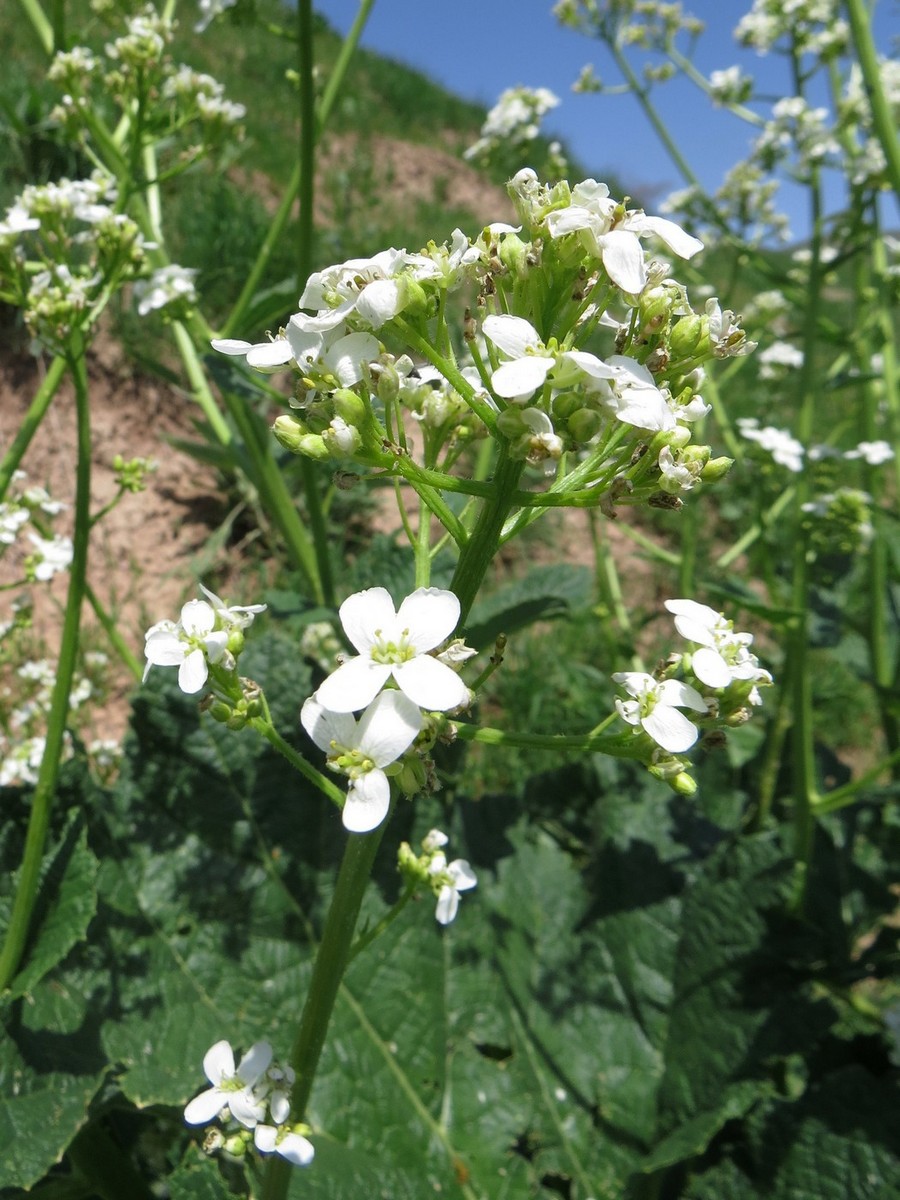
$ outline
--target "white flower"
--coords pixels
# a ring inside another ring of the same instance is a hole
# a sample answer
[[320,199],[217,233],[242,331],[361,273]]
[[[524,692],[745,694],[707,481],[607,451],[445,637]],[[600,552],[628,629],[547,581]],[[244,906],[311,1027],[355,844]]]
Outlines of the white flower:
[[0,507],[0,543],[12,545],[15,541],[19,530],[29,519],[30,511],[14,502],[1,502]]
[[490,315],[483,321],[483,333],[511,360],[502,364],[492,375],[491,386],[496,394],[504,398],[524,401],[530,399],[543,384],[556,363],[556,356],[547,352],[536,330],[526,319],[510,315]]
[[861,441],[856,448],[845,452],[844,458],[850,460],[862,458],[869,466],[878,466],[894,458],[894,450],[887,441],[880,440],[876,441]]
[[680,753],[690,748],[699,736],[698,728],[678,709],[687,708],[706,714],[708,707],[698,691],[686,683],[671,679],[660,682],[644,672],[617,672],[611,678],[621,684],[633,699],[628,701],[616,700],[616,707],[621,717],[629,724],[640,727],[663,749],[673,753]]
[[45,539],[28,530],[28,536],[35,547],[35,553],[39,557],[34,569],[34,578],[44,583],[50,579],[57,573],[68,569],[72,562],[74,550],[72,541],[69,537],[56,536],[51,539]]
[[349,712],[336,712],[325,708],[316,697],[308,698],[301,711],[301,723],[316,745],[328,754],[328,766],[347,775],[351,782],[342,812],[343,825],[351,832],[364,833],[376,828],[386,817],[390,803],[390,785],[383,768],[397,760],[410,746],[422,727],[422,718],[418,707],[399,691],[391,690],[382,693],[369,705],[358,722]]
[[174,264],[170,264],[156,270],[149,279],[136,281],[134,285],[134,297],[137,302],[137,311],[140,316],[146,316],[150,311],[160,309],[179,299],[192,303],[196,302],[197,296],[194,280],[199,271]]
[[613,373],[613,380],[604,389],[604,402],[618,420],[637,428],[652,431],[674,430],[676,426],[676,419],[663,394],[656,386],[650,371],[643,365],[625,356],[613,355],[606,363]]
[[770,681],[769,673],[759,667],[758,659],[748,650],[754,639],[750,633],[734,632],[733,623],[710,607],[688,599],[678,599],[665,601],[665,608],[675,616],[675,626],[681,636],[701,647],[691,654],[691,669],[698,679],[709,687],[718,689],[727,687],[734,680]]
[[187,1124],[198,1125],[210,1122],[227,1106],[232,1116],[245,1127],[252,1128],[265,1116],[265,1102],[258,1099],[253,1092],[254,1085],[265,1073],[272,1059],[272,1047],[265,1041],[255,1043],[245,1054],[236,1071],[233,1051],[228,1041],[222,1040],[213,1045],[204,1057],[203,1068],[208,1080],[213,1086],[190,1101],[183,1112]]
[[450,591],[434,588],[420,588],[405,598],[397,612],[386,588],[375,587],[351,595],[340,607],[340,618],[347,637],[360,654],[345,662],[322,683],[315,696],[319,704],[335,713],[350,713],[366,707],[391,677],[413,703],[425,709],[446,711],[468,703],[468,690],[458,675],[448,666],[428,654],[452,633],[459,621],[460,607],[457,597]]
[[252,623],[256,615],[266,610],[267,606],[263,604],[259,604],[244,606],[228,606],[214,593],[208,589],[201,582],[199,586],[214,612],[216,617],[224,629],[237,629],[242,630]]
[[[446,925],[453,921],[457,913],[460,893],[475,887],[477,883],[476,877],[469,863],[465,860],[458,859],[448,864],[445,855],[438,849],[429,864],[428,870],[437,893],[436,919],[441,925]],[[435,835],[443,838],[446,845],[446,837],[436,830],[427,836],[432,839]]]
[[151,666],[178,666],[178,683],[183,693],[193,694],[201,690],[208,677],[208,663],[218,663],[226,653],[228,634],[226,630],[216,630],[216,613],[209,603],[193,599],[183,606],[179,622],[163,621],[156,624],[145,634],[145,656],[147,660],[144,676],[145,681]]
[[308,1166],[314,1159],[314,1148],[307,1138],[287,1128],[258,1124],[254,1131],[254,1144],[261,1153],[278,1153],[293,1165]]
[[757,443],[771,454],[775,462],[795,473],[803,471],[804,446],[788,432],[769,426],[760,429],[756,418],[739,418],[736,424],[742,436]]

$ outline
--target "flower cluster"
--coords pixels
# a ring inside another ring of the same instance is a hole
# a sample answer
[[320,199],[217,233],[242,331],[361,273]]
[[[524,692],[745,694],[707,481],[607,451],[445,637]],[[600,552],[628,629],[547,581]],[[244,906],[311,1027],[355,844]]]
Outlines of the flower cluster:
[[[469,704],[470,692],[453,667],[474,653],[453,643],[443,654],[432,654],[453,634],[460,617],[459,601],[453,593],[439,588],[419,588],[404,599],[397,611],[387,590],[377,586],[349,596],[338,610],[346,637],[358,653],[342,662],[302,707],[301,723],[315,744],[326,752],[328,768],[349,777],[348,795],[342,811],[344,826],[352,832],[365,833],[379,826],[390,811],[390,772],[403,787],[406,782],[400,760],[421,735],[426,722],[423,713],[451,711]],[[411,760],[407,774],[409,790],[419,791],[424,773]],[[352,714],[364,709],[358,721]]]
[[454,920],[458,911],[460,893],[476,887],[477,879],[470,865],[466,860],[458,859],[448,863],[444,850],[449,840],[446,834],[437,829],[432,829],[422,841],[423,854],[416,856],[407,842],[402,843],[398,851],[398,867],[410,887],[428,886],[436,898],[436,920],[445,926]]
[[[735,316],[712,298],[698,314],[666,261],[650,257],[649,243],[660,243],[675,256],[688,260],[700,251],[701,243],[671,220],[626,207],[596,180],[544,185],[531,169],[522,169],[508,185],[521,224],[489,224],[472,240],[457,229],[446,246],[429,245],[415,253],[393,248],[326,268],[310,276],[297,311],[268,342],[214,339],[213,347],[264,373],[289,369],[295,376],[290,413],[277,418],[273,432],[286,449],[319,459],[336,458],[418,482],[411,446],[421,442],[404,429],[405,417],[424,431],[424,465],[433,472],[457,464],[462,443],[489,434],[505,444],[510,457],[538,467],[544,484],[611,512],[618,504],[659,503],[678,508],[679,494],[723,474],[730,460],[713,458],[709,446],[692,445],[692,426],[710,410],[701,395],[704,362],[747,353],[753,348]],[[462,333],[471,359],[456,359],[447,320],[447,292],[466,287],[475,293]],[[542,291],[530,285],[539,272]]]
[[762,703],[758,687],[771,684],[772,678],[751,651],[752,634],[735,631],[732,622],[710,607],[688,599],[666,600],[665,607],[674,617],[677,631],[692,647],[686,654],[673,654],[655,674],[633,671],[615,673],[611,678],[625,690],[629,699],[616,698],[616,708],[621,718],[634,729],[634,735],[646,735],[650,752],[648,761],[651,771],[688,795],[695,787],[687,772],[688,762],[678,757],[691,748],[700,736],[699,722],[706,730],[739,725],[748,720],[750,709]]
[[559,98],[550,89],[519,86],[504,90],[494,106],[488,113],[476,142],[465,150],[464,159],[486,162],[500,151],[505,155],[512,149],[524,149],[539,136],[541,122],[546,114],[560,104]]
[[229,606],[201,583],[200,588],[206,599],[189,601],[183,606],[177,623],[166,618],[152,626],[145,635],[145,681],[152,666],[178,667],[178,685],[186,694],[196,694],[203,689],[212,674],[214,683],[223,693],[223,703],[233,697],[236,680],[236,660],[244,645],[244,631],[258,614],[265,610],[267,605]]
[[203,1146],[209,1154],[222,1149],[230,1158],[243,1159],[252,1147],[261,1155],[276,1153],[294,1165],[307,1166],[314,1160],[314,1149],[307,1136],[309,1128],[301,1123],[290,1121],[290,1093],[295,1077],[293,1068],[273,1061],[272,1047],[265,1041],[253,1043],[236,1068],[233,1050],[229,1042],[222,1040],[213,1045],[204,1056],[203,1070],[211,1086],[188,1103],[183,1117],[189,1125],[206,1125],[216,1120],[219,1127],[210,1126]]

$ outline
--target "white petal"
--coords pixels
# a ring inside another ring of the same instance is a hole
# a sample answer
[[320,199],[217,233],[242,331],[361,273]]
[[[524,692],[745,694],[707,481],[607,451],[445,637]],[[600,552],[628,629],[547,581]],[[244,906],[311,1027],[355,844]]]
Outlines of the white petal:
[[356,746],[358,730],[357,721],[350,713],[337,713],[327,709],[314,696],[307,699],[302,706],[300,717],[302,726],[318,748],[327,752],[332,749],[332,743],[348,748]]
[[630,390],[617,401],[614,410],[617,419],[634,427],[654,432],[674,429],[676,425],[675,417],[661,393],[654,388],[635,388]]
[[315,696],[321,705],[335,713],[349,713],[366,708],[385,684],[391,674],[391,665],[375,663],[370,657],[357,656],[343,664],[321,684]]
[[678,680],[664,680],[658,687],[657,693],[662,705],[676,705],[682,707],[687,707],[703,713],[708,711],[706,703],[698,691],[690,685]]
[[255,345],[247,354],[246,360],[248,365],[262,371],[273,371],[289,363],[293,356],[291,347],[286,338],[280,337],[272,341]]
[[232,1078],[235,1073],[235,1062],[232,1049],[228,1040],[221,1040],[212,1046],[206,1053],[203,1060],[204,1073],[211,1083],[218,1085],[224,1080]]
[[586,229],[592,229],[598,234],[602,231],[604,223],[598,215],[579,205],[571,205],[564,209],[555,210],[547,215],[544,222],[551,237],[555,238]]
[[184,658],[179,668],[178,677],[179,688],[186,694],[194,694],[202,689],[208,677],[208,670],[206,658],[202,650],[196,648]]
[[375,643],[378,630],[393,631],[396,614],[393,601],[388,591],[382,587],[373,587],[351,595],[340,605],[339,614],[343,628],[352,645],[361,653],[365,654]]
[[290,1113],[290,1100],[286,1093],[282,1092],[273,1092],[269,1099],[270,1112],[273,1120],[278,1124],[282,1124],[287,1120]]
[[417,589],[403,600],[397,615],[398,633],[407,630],[409,643],[420,653],[434,648],[451,635],[458,624],[460,613],[460,604],[456,595],[449,590],[427,587]]
[[615,672],[611,677],[613,681],[622,685],[631,696],[638,697],[644,694],[647,690],[655,687],[655,680],[649,673],[633,671]]
[[286,337],[293,356],[297,363],[303,368],[314,362],[319,358],[326,337],[322,332],[305,329],[298,322],[299,314],[292,317],[286,328]]
[[485,318],[482,326],[484,335],[488,338],[500,349],[510,357],[516,359],[522,357],[528,348],[536,349],[543,345],[535,328],[526,319],[510,315],[490,315]]
[[167,630],[160,630],[149,634],[145,642],[145,655],[150,665],[165,666],[179,666],[185,657],[186,645],[174,632]]
[[227,1103],[232,1116],[242,1125],[248,1128],[253,1128],[265,1117],[266,1109],[265,1101],[257,1098],[249,1087],[241,1090],[227,1093]]
[[611,280],[626,293],[633,295],[640,293],[647,281],[643,249],[636,235],[624,230],[614,230],[597,238],[603,264]]
[[720,614],[707,605],[688,599],[674,599],[665,601],[665,607],[672,614],[688,617],[710,627],[714,626],[720,618]]
[[185,604],[181,611],[181,623],[186,633],[191,636],[202,637],[212,631],[215,625],[215,613],[213,609],[206,601],[198,600],[192,600]]
[[387,778],[381,770],[373,769],[352,783],[342,811],[343,826],[350,832],[363,833],[371,831],[380,825],[388,813],[390,802],[390,786]]
[[555,364],[555,359],[529,355],[503,364],[491,375],[491,385],[495,394],[505,399],[530,399],[538,388],[542,387],[550,371]]
[[394,666],[393,673],[398,686],[416,704],[423,708],[438,711],[447,711],[467,704],[469,699],[468,688],[454,671],[436,659],[427,655],[419,655],[405,663]]
[[692,669],[697,678],[703,683],[712,688],[723,688],[728,687],[732,680],[732,672],[720,653],[713,648],[705,647],[695,651],[692,655]]
[[362,364],[377,359],[380,353],[379,342],[370,334],[358,332],[341,337],[325,354],[322,359],[335,375],[342,386],[349,387],[360,381],[363,375]]
[[687,750],[695,743],[699,734],[697,727],[677,709],[664,704],[657,704],[653,711],[641,721],[643,728],[660,747],[672,753],[679,753]]
[[258,1124],[254,1131],[254,1143],[257,1149],[262,1153],[270,1153],[274,1152],[278,1130],[270,1125]]
[[[312,316],[302,313],[295,314],[291,319],[301,329],[314,332],[326,332],[337,327],[355,307],[355,301],[350,299],[333,309],[324,309]],[[301,306],[304,300],[301,298]]]
[[219,662],[224,656],[227,648],[228,634],[225,630],[221,630],[208,634],[203,640],[206,656],[209,662],[214,664]]
[[457,891],[469,890],[477,885],[477,879],[470,865],[467,860],[454,860],[447,868],[449,874]]
[[391,690],[382,693],[371,703],[360,719],[357,746],[381,768],[397,760],[410,746],[422,727],[422,717],[419,708],[401,692]]
[[436,910],[436,919],[441,925],[446,925],[452,922],[457,914],[459,902],[459,892],[451,886],[444,886],[439,893]]
[[685,232],[679,225],[672,221],[660,217],[644,216],[642,222],[642,230],[653,233],[670,249],[681,258],[688,259],[703,249],[703,242]]
[[591,353],[582,351],[566,351],[562,357],[566,360],[573,362],[582,372],[594,380],[606,380],[614,378],[615,373],[607,364]]
[[227,1101],[227,1096],[217,1088],[212,1088],[202,1093],[190,1101],[184,1111],[184,1119],[186,1123],[193,1125],[205,1124],[214,1120]]
[[253,1044],[243,1057],[238,1067],[237,1073],[239,1077],[248,1087],[252,1087],[267,1070],[272,1060],[273,1054],[272,1046],[266,1041],[260,1041]]
[[400,312],[405,302],[409,287],[405,278],[374,281],[363,288],[356,305],[357,311],[362,318],[371,324],[373,328],[378,329]]
[[274,1147],[277,1153],[294,1165],[307,1166],[313,1161],[315,1152],[311,1143],[303,1136],[293,1132],[289,1132],[282,1137]]
[[252,343],[237,339],[212,339],[210,345],[217,351],[227,355],[242,356],[246,354],[252,347]]

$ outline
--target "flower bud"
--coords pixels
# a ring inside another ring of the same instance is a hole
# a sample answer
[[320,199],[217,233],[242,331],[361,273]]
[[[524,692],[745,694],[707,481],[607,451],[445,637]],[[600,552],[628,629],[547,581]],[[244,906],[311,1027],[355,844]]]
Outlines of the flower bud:
[[324,461],[332,457],[331,453],[322,436],[315,434],[309,434],[298,439],[297,447],[293,452],[309,457],[318,461]]
[[302,438],[308,434],[308,427],[302,422],[290,415],[285,414],[276,418],[271,430],[279,444],[292,453],[300,453],[299,445]]
[[346,388],[339,388],[333,394],[334,407],[335,411],[347,425],[358,427],[366,420],[367,413],[365,401],[356,393]]
[[334,416],[330,426],[321,433],[321,440],[333,457],[352,457],[362,444],[362,439],[358,429],[354,426],[349,424],[339,416]]
[[403,759],[395,779],[398,786],[404,795],[411,796],[417,795],[426,789],[428,774],[425,763],[416,755],[411,755]]
[[528,271],[527,256],[530,246],[514,233],[509,233],[502,239],[499,249],[499,257],[502,264],[514,275],[524,278]]
[[511,440],[519,437],[528,432],[528,428],[522,417],[521,410],[511,405],[497,417],[497,428],[503,435]]
[[582,408],[572,414],[567,423],[568,431],[576,442],[586,443],[598,433],[603,423],[602,415],[593,409]]
[[701,472],[701,479],[706,482],[714,482],[724,477],[730,470],[734,462],[732,458],[725,456],[721,456],[714,459],[710,459],[704,466]]
[[704,333],[703,326],[703,319],[696,314],[690,314],[679,319],[669,333],[668,344],[672,357],[682,359],[689,359],[695,357]]
[[564,421],[584,406],[584,395],[577,392],[563,392],[553,398],[552,403],[552,415],[555,420]]

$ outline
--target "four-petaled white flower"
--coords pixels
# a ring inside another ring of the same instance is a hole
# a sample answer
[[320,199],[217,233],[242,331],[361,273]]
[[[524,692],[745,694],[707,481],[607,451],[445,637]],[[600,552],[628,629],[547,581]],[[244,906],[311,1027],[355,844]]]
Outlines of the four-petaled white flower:
[[262,1124],[257,1124],[254,1131],[254,1143],[261,1153],[277,1153],[294,1165],[307,1166],[314,1160],[314,1147],[306,1137],[286,1127],[278,1127]]
[[198,1125],[213,1121],[226,1105],[232,1117],[247,1128],[254,1128],[265,1115],[266,1104],[253,1093],[254,1086],[266,1072],[272,1059],[272,1047],[265,1041],[256,1043],[247,1051],[236,1070],[233,1050],[228,1041],[222,1040],[213,1045],[204,1057],[203,1068],[208,1080],[213,1086],[190,1101],[183,1112],[187,1124]]
[[688,708],[705,714],[708,710],[704,699],[695,688],[681,681],[670,679],[661,682],[645,672],[619,672],[612,675],[614,681],[621,684],[633,699],[626,701],[616,698],[616,707],[623,720],[634,726],[639,726],[663,749],[672,753],[680,753],[690,748],[696,741],[699,734],[698,728],[679,709]]
[[359,654],[344,663],[321,684],[315,698],[322,707],[334,713],[349,713],[365,708],[391,678],[414,704],[428,710],[447,711],[467,704],[469,697],[467,686],[452,669],[428,653],[443,642],[455,630],[460,614],[459,600],[451,591],[435,588],[419,588],[404,599],[397,612],[388,591],[382,587],[375,587],[351,595],[342,603],[339,613],[346,635]]
[[[460,859],[448,863],[443,851],[437,851],[429,864],[428,869],[437,892],[436,920],[444,926],[454,921],[458,909],[460,893],[475,887],[477,883],[476,877],[468,861]],[[438,831],[432,831],[431,838],[435,833],[444,839],[442,844],[446,844],[447,838]]]
[[682,637],[700,646],[691,654],[691,669],[698,680],[712,688],[725,688],[736,680],[769,682],[771,678],[767,672],[759,666],[756,656],[748,650],[754,639],[751,634],[734,631],[732,622],[710,607],[688,599],[667,600],[664,607],[675,616],[675,626]]
[[343,825],[351,832],[364,833],[376,828],[386,818],[390,803],[390,785],[383,768],[396,761],[410,746],[422,727],[422,717],[418,707],[401,692],[390,690],[380,694],[367,708],[358,722],[350,713],[329,711],[314,696],[306,700],[301,711],[301,723],[316,745],[328,754],[328,766],[347,775],[351,782],[342,812]]
[[213,610],[217,619],[226,630],[233,628],[241,630],[250,625],[253,621],[255,616],[266,610],[266,604],[258,604],[243,606],[229,606],[213,592],[200,583],[199,587]]
[[179,623],[163,620],[153,626],[145,636],[145,656],[148,662],[144,672],[145,681],[152,666],[178,666],[178,685],[185,694],[194,694],[202,689],[208,677],[208,663],[219,663],[226,653],[228,634],[226,630],[216,630],[216,614],[211,604],[201,600],[191,600],[182,607]]

